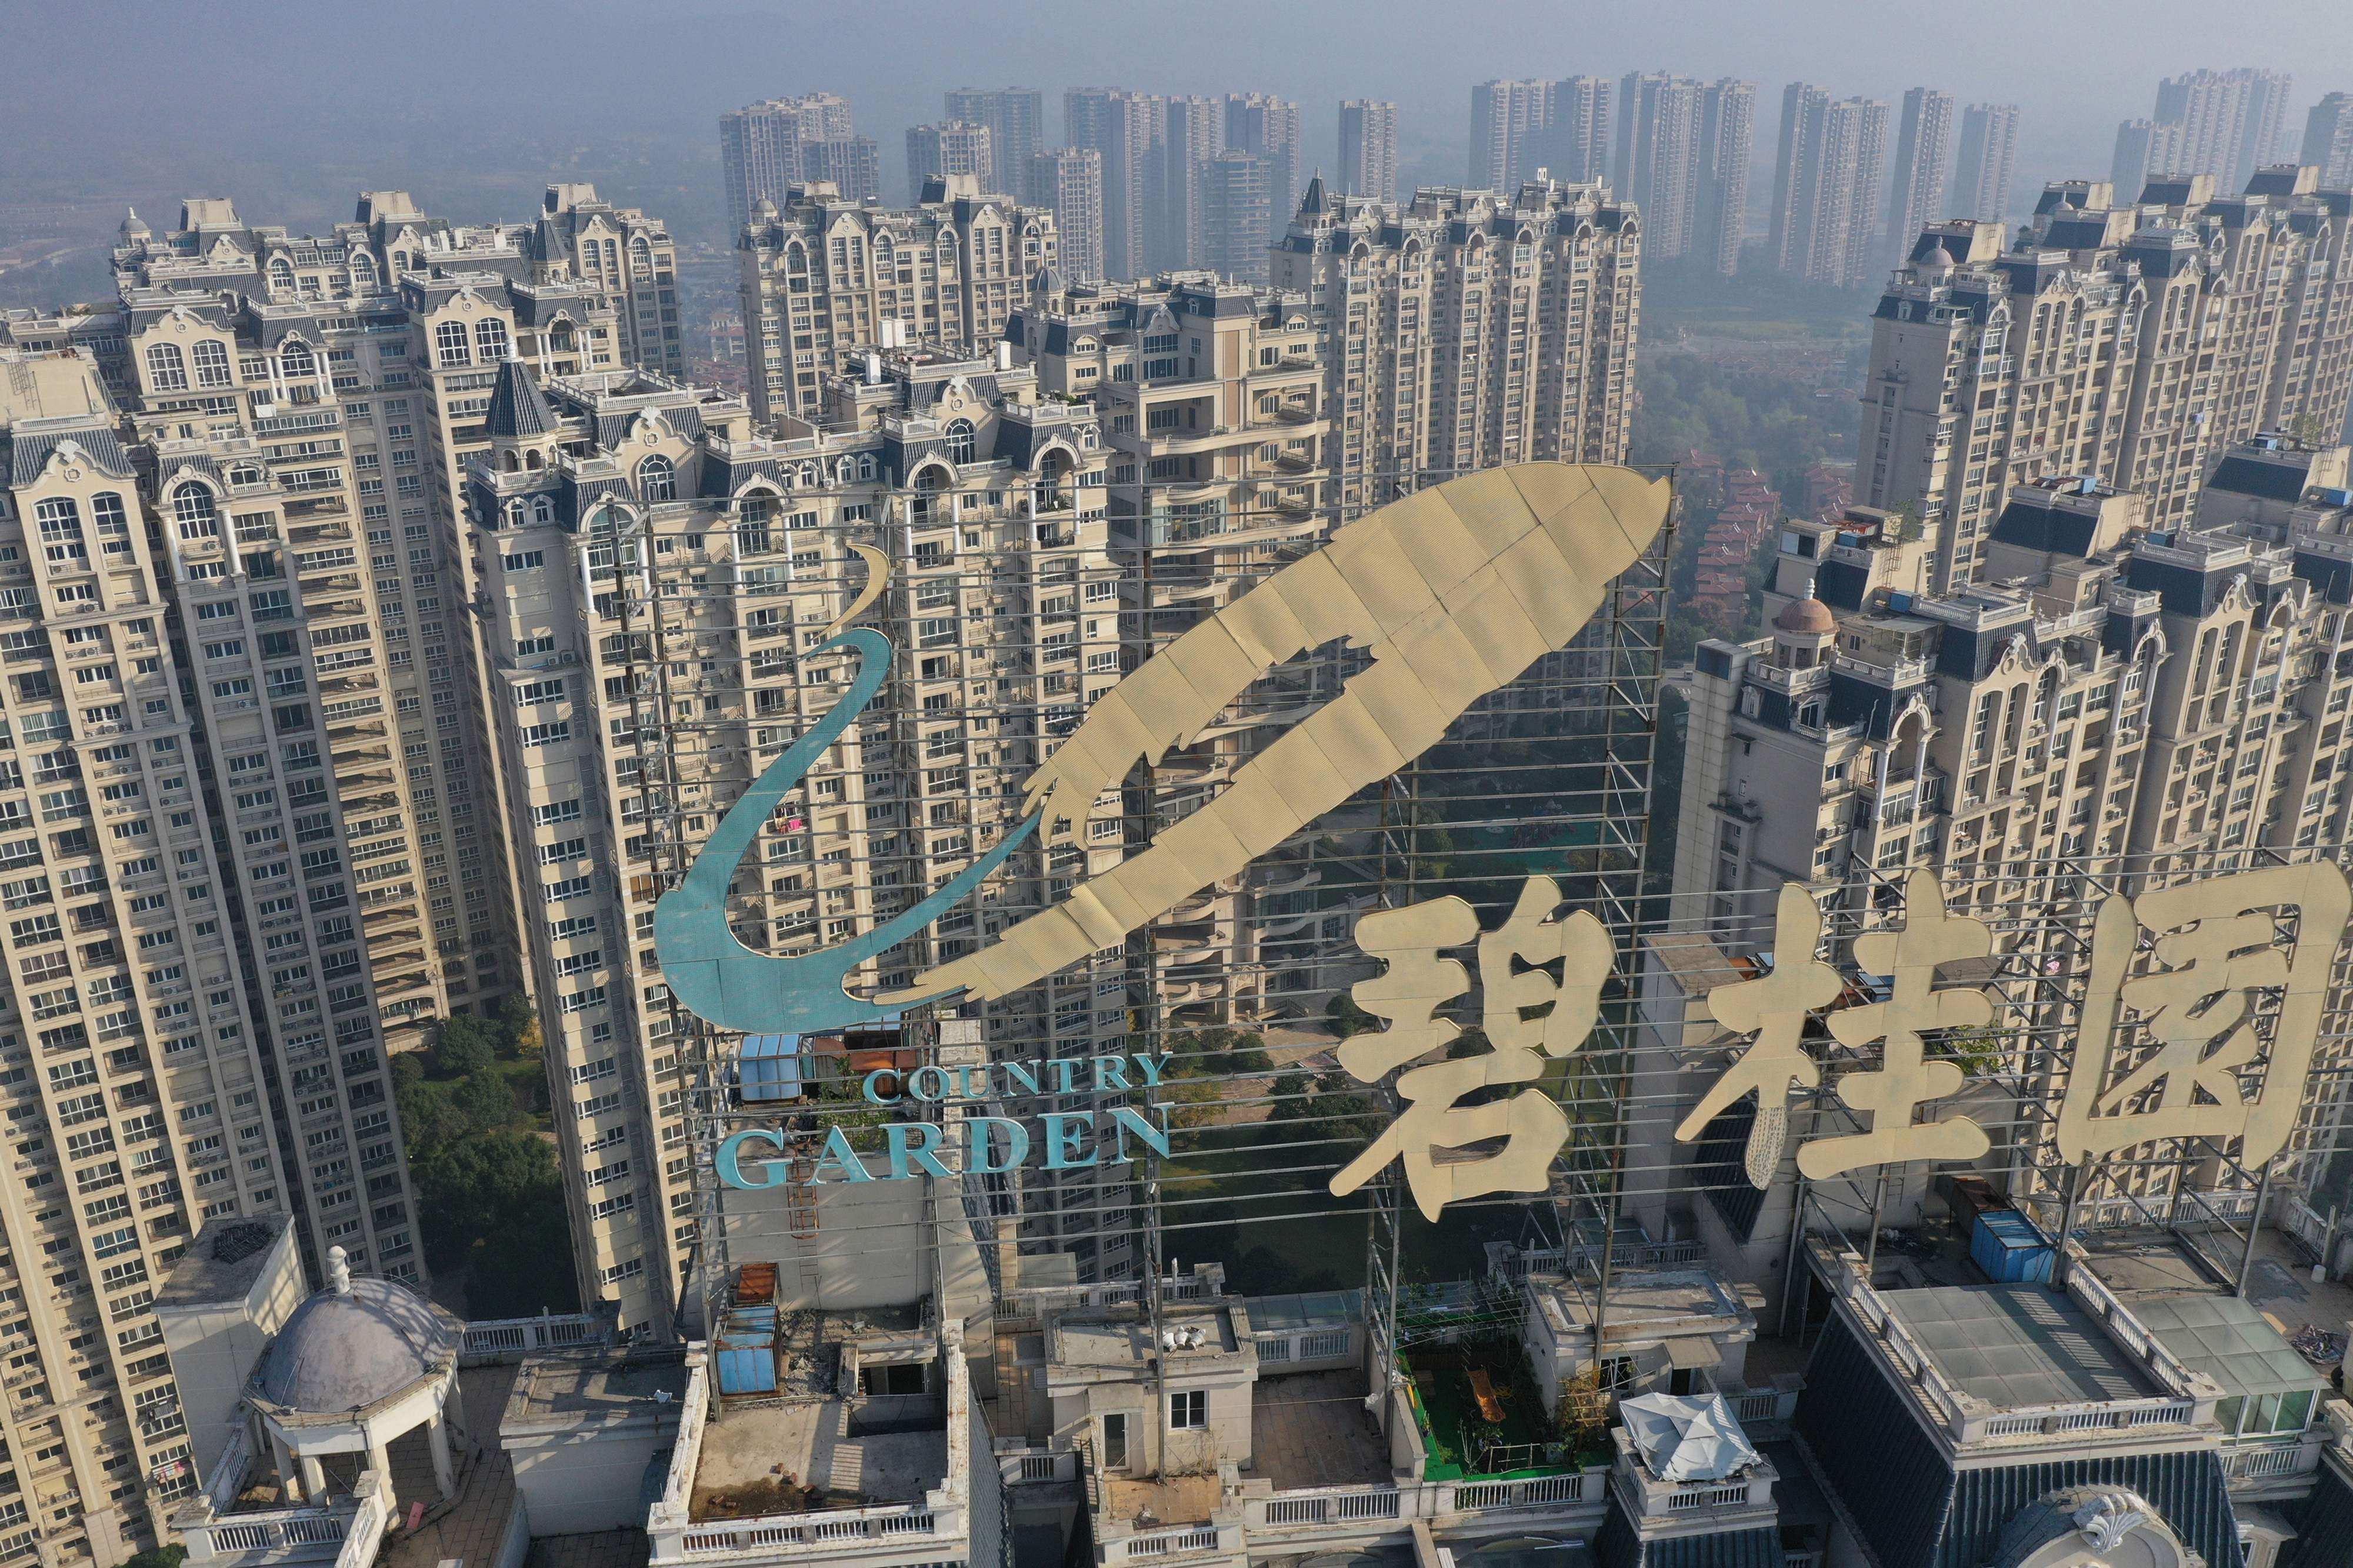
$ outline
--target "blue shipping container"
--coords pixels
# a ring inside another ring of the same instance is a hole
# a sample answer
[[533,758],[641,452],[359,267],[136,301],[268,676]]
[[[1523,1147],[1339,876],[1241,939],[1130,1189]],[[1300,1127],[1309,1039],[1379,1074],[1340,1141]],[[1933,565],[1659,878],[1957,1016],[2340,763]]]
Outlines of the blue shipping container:
[[2052,1249],[2033,1226],[2014,1210],[1996,1209],[1978,1214],[1973,1227],[1970,1252],[1971,1259],[1996,1283],[2047,1283],[2052,1276]]

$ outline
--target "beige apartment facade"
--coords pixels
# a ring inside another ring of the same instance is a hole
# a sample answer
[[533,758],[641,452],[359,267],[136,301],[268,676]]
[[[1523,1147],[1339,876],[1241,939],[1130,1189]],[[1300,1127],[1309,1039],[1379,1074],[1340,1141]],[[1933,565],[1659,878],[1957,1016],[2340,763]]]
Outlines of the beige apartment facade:
[[739,282],[751,360],[751,410],[763,424],[817,417],[824,405],[824,383],[846,353],[857,348],[932,342],[993,344],[1037,273],[1058,264],[1057,232],[1052,210],[984,193],[972,176],[951,176],[927,185],[918,205],[895,211],[842,199],[837,187],[819,182],[794,186],[780,209],[759,205],[738,238]]
[[1530,183],[1513,195],[1424,187],[1407,206],[1330,195],[1314,179],[1271,261],[1274,288],[1305,294],[1322,332],[1322,411],[1330,426],[1323,458],[1345,519],[1416,488],[1479,468],[1524,460],[1620,463],[1627,450],[1640,298],[1642,220],[1600,185]]
[[2152,183],[2147,203],[2123,204],[2104,182],[2048,186],[2031,235],[2009,244],[2000,223],[1941,223],[1925,229],[1877,307],[1864,404],[1858,491],[1872,505],[1916,512],[1939,538],[1936,586],[1950,589],[1983,575],[1983,537],[2008,489],[2054,475],[2091,475],[2147,500],[2150,527],[2179,526],[2196,516],[2203,477],[2229,447],[2262,430],[2309,425],[2312,437],[2334,434],[2328,414],[2353,400],[2342,211],[2353,196],[2316,191],[2305,172],[2267,170],[2247,195],[2217,199],[2208,179]]

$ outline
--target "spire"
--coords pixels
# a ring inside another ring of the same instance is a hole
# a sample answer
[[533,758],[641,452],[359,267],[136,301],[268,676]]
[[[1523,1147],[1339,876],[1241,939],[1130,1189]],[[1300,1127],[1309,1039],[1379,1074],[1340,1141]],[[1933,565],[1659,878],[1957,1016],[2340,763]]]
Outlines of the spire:
[[494,438],[532,437],[544,435],[554,430],[557,422],[552,410],[521,358],[511,356],[501,363],[487,415],[488,433]]
[[1319,169],[1314,174],[1303,193],[1299,211],[1302,216],[1324,214],[1327,209],[1326,191]]

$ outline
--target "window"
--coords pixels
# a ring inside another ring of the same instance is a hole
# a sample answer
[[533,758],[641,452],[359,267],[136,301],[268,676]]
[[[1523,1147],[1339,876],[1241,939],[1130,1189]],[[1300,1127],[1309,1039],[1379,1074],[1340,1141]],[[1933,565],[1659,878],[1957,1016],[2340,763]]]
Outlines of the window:
[[975,428],[970,421],[960,418],[951,421],[944,429],[949,460],[959,465],[967,464],[976,460],[976,445]]
[[474,330],[477,356],[483,363],[495,363],[509,356],[509,336],[506,325],[501,320],[491,318],[479,322]]
[[198,387],[213,388],[228,387],[232,381],[229,358],[224,346],[216,340],[203,340],[193,345],[193,358]]
[[676,499],[675,473],[673,466],[666,457],[657,454],[646,458],[638,465],[637,477],[640,499],[648,502],[670,501]]
[[1206,1390],[1193,1390],[1176,1393],[1170,1396],[1170,1426],[1172,1430],[1205,1430],[1207,1426]]
[[282,373],[289,381],[310,379],[317,374],[317,361],[314,353],[299,339],[290,339],[281,346],[279,356]]
[[199,482],[190,479],[175,487],[172,494],[174,514],[182,539],[188,541],[218,537],[217,516],[212,491]]
[[145,353],[151,384],[155,391],[162,392],[187,390],[188,383],[185,357],[177,344],[164,342],[151,345]]
[[443,321],[436,326],[436,341],[438,364],[445,366],[467,364],[470,362],[468,329],[463,321]]

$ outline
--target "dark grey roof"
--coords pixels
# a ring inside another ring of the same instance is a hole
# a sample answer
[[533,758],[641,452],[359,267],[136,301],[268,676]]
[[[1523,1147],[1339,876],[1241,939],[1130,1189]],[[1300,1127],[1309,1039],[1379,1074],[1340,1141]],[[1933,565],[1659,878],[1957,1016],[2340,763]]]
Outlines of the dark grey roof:
[[2232,454],[2222,459],[2207,483],[2210,489],[2292,503],[2300,499],[2306,486],[2308,466],[2267,461]]
[[2283,1545],[2278,1561],[2279,1568],[2353,1568],[2353,1484],[2333,1452],[2325,1452],[2312,1492],[2293,1516],[2298,1534]]
[[324,1289],[300,1305],[270,1344],[254,1377],[254,1394],[269,1404],[304,1414],[331,1415],[363,1407],[406,1389],[454,1353],[462,1329],[449,1315],[397,1282],[377,1279],[351,1280],[349,1295]]
[[557,419],[522,359],[511,357],[501,363],[487,415],[488,432],[493,438],[543,436],[554,429]]
[[1908,1405],[1910,1395],[1895,1386],[1841,1314],[1829,1322],[1810,1365],[1794,1421],[1795,1436],[1883,1568],[1978,1568],[1995,1551],[2011,1520],[2051,1492],[2091,1484],[2126,1487],[2147,1500],[2191,1549],[2204,1555],[2211,1568],[2244,1568],[2220,1458],[2211,1450],[2125,1454],[1956,1471]]
[[37,479],[58,447],[69,442],[80,449],[97,469],[113,479],[127,479],[134,476],[134,468],[113,430],[95,426],[73,430],[29,433],[16,432],[7,440],[12,484],[24,487]]

